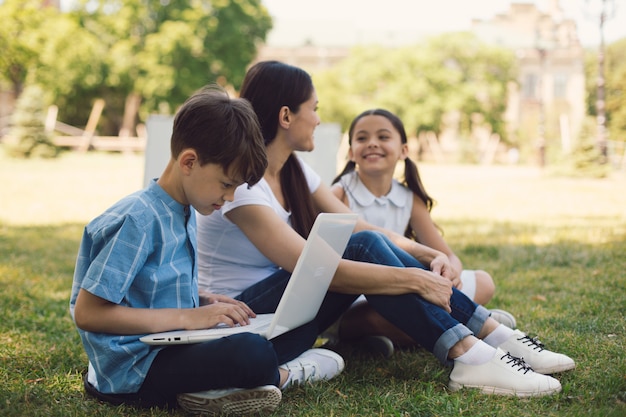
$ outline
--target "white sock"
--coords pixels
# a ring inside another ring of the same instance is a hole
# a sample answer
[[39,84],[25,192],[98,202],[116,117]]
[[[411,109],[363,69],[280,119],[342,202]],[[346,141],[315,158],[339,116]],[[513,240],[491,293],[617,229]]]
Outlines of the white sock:
[[490,361],[496,353],[496,349],[480,340],[476,344],[472,346],[469,350],[460,356],[454,359],[454,360],[464,364],[471,365],[480,365]]
[[499,346],[511,337],[514,333],[514,331],[508,327],[502,324],[501,324],[482,340],[491,346],[495,347]]

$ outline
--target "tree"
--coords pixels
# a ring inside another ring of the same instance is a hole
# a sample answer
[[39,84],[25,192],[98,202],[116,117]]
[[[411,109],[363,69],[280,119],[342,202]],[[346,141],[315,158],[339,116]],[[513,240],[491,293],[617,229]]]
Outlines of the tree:
[[41,7],[41,1],[35,0],[5,0],[0,6],[0,51],[0,78],[8,82],[15,97],[19,96],[25,84],[29,70],[39,64],[38,55],[45,42],[45,34],[39,30],[42,24],[48,19],[52,18],[54,11]]
[[142,111],[144,115],[165,108],[171,112],[197,89],[210,82],[232,85],[235,89],[239,87],[247,67],[256,55],[258,44],[263,41],[271,26],[271,18],[259,0],[100,0],[83,0],[75,15],[83,27],[103,41],[108,50],[105,84],[120,97],[135,95],[143,100]]
[[626,37],[609,45],[607,49],[606,88],[606,103],[607,121],[610,139],[614,141],[626,142],[626,107],[624,103],[626,99]]
[[[623,104],[626,99],[626,39],[621,39],[606,46],[605,66],[605,106],[607,129],[609,133],[609,139],[612,141],[621,141],[626,142],[626,108]],[[589,115],[597,116],[597,84],[596,86],[598,61],[596,50],[591,50],[586,52],[585,63],[586,86],[587,96],[587,111]]]
[[9,134],[11,141],[8,148],[11,155],[15,156],[28,158],[32,156],[53,157],[58,154],[58,149],[52,144],[49,136],[45,130],[45,105],[43,99],[43,91],[41,87],[34,85],[26,86],[17,103],[16,109],[13,115],[13,125]]
[[59,106],[59,120],[81,127],[87,120],[94,98],[105,98],[106,105],[100,124],[102,134],[115,135],[123,128],[124,121],[134,123],[133,117],[124,117],[124,111],[141,106],[140,116],[145,120],[148,114],[156,112],[172,112],[194,91],[211,82],[239,87],[247,67],[256,55],[258,46],[271,28],[271,18],[260,0],[78,0],[70,12],[62,13],[52,7],[41,7],[42,0],[6,0],[0,4],[0,79],[9,83],[17,98],[27,80],[42,85],[49,101]]
[[506,138],[503,116],[506,108],[508,83],[515,79],[514,57],[509,51],[482,43],[471,33],[452,33],[438,36],[427,40],[422,44],[392,49],[376,46],[360,47],[353,50],[349,56],[334,68],[314,76],[321,103],[320,112],[323,120],[341,123],[344,130],[355,115],[368,108],[384,107],[401,117],[410,136],[425,131],[440,132],[443,127],[443,118],[448,112],[457,111],[461,114],[461,129],[468,133],[472,126],[472,115],[480,113],[495,132]]

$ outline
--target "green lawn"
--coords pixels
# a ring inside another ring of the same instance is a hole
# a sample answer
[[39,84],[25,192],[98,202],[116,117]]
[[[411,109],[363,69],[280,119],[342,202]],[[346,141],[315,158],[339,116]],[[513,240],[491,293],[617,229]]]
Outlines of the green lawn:
[[[480,395],[473,391],[449,392],[446,387],[449,372],[428,353],[419,349],[397,352],[390,361],[370,357],[347,345],[338,346],[348,365],[343,374],[329,382],[288,390],[275,416],[622,416],[626,415],[626,256],[626,173],[618,172],[604,180],[555,178],[533,167],[424,166],[420,168],[427,188],[438,202],[433,213],[449,244],[455,248],[468,267],[490,270],[498,285],[497,295],[489,306],[513,311],[521,328],[540,337],[549,347],[568,354],[577,361],[577,369],[557,376],[563,386],[563,393],[552,397],[526,400]],[[84,224],[120,197],[143,186],[143,159],[142,155],[67,154],[57,161],[23,161],[0,158],[0,307],[3,317],[0,327],[0,416],[184,416],[182,412],[111,407],[84,396],[80,378],[86,367],[86,357],[67,310],[75,256]]]

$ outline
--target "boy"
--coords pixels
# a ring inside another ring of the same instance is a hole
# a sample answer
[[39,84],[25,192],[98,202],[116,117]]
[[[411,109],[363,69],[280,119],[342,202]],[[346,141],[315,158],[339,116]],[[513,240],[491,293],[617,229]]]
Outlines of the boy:
[[149,346],[138,339],[145,334],[170,330],[208,328],[220,323],[246,325],[255,314],[247,305],[225,296],[209,294],[199,298],[197,283],[195,216],[191,207],[205,216],[219,209],[226,200],[232,200],[235,189],[242,183],[254,184],[261,179],[267,164],[264,144],[255,114],[248,102],[242,99],[231,99],[220,88],[210,87],[197,92],[185,102],[175,117],[171,142],[171,157],[162,175],[142,190],[122,199],[86,226],[78,254],[70,302],[70,312],[76,324],[89,360],[89,370],[84,382],[87,391],[98,398],[116,404],[124,403],[139,406],[173,406],[177,402],[188,411],[210,413],[233,412],[242,413],[276,409],[280,401],[284,375],[279,372],[276,354],[270,342],[256,335],[245,333],[210,342],[170,347]]

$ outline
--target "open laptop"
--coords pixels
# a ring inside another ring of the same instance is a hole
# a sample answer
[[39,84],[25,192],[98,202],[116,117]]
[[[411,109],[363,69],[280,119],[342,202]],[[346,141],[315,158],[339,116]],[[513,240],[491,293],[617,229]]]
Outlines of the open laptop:
[[219,338],[237,333],[248,332],[256,333],[268,339],[273,338],[309,322],[314,319],[321,305],[355,225],[358,215],[354,213],[321,213],[317,217],[301,254],[275,312],[270,314],[260,314],[250,320],[250,325],[230,327],[221,324],[213,328],[200,330],[181,330],[150,334],[139,338],[142,342],[153,345],[163,345],[196,343]]

